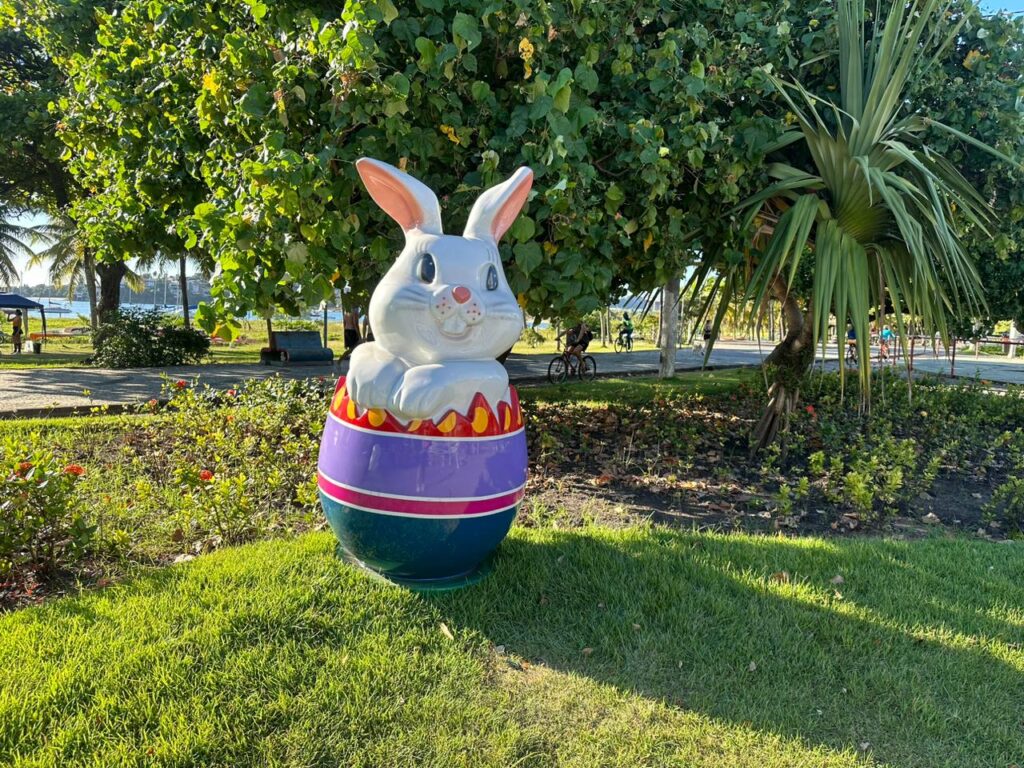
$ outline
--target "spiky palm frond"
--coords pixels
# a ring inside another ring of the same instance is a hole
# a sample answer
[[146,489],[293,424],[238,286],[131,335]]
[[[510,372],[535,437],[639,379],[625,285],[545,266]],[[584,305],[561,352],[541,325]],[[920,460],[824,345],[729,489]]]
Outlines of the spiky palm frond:
[[[67,289],[69,299],[73,297],[78,286],[89,277],[86,262],[86,246],[73,219],[63,215],[51,219],[48,223],[35,226],[29,230],[34,242],[45,245],[43,249],[35,253],[30,260],[30,266],[49,264],[48,275],[54,286]],[[145,279],[137,272],[128,268],[123,279],[133,291],[142,291],[145,287]]]
[[0,286],[10,287],[16,284],[19,278],[14,259],[19,256],[31,257],[32,252],[28,244],[31,237],[29,228],[14,223],[13,219],[14,215],[10,208],[0,205]]
[[[986,203],[961,173],[925,143],[925,132],[933,126],[998,155],[994,150],[913,110],[905,98],[924,61],[933,64],[955,36],[958,26],[941,40],[945,7],[936,0],[921,0],[917,4],[892,3],[885,21],[879,20],[871,39],[866,38],[864,0],[838,0],[840,101],[818,98],[796,81],[786,82],[768,74],[795,117],[799,129],[783,137],[777,148],[800,142],[809,154],[814,170],[802,169],[781,161],[766,168],[774,182],[739,206],[750,228],[769,202],[783,210],[770,236],[759,243],[756,267],[751,276],[738,269],[717,269],[713,263],[694,279],[706,279],[713,274],[741,293],[754,316],[780,276],[790,288],[803,258],[813,258],[814,344],[826,344],[830,311],[840,323],[850,321],[859,340],[869,339],[869,312],[892,304],[899,335],[905,340],[904,313],[919,319],[927,332],[948,336],[947,317],[976,311],[984,302],[979,276],[961,244],[960,233],[965,223],[984,231],[992,216]],[[868,397],[871,370],[867,342],[857,345],[862,391]]]

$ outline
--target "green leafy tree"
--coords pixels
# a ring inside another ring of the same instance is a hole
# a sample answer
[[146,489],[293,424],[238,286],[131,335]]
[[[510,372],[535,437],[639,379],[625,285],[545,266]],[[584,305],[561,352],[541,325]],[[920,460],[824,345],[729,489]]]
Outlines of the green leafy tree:
[[32,252],[28,244],[31,240],[31,231],[27,228],[13,222],[14,215],[9,207],[0,207],[0,286],[10,287],[16,284],[18,280],[18,274],[14,261],[16,257],[30,257]]
[[977,269],[963,247],[964,226],[986,233],[991,217],[988,203],[952,162],[928,145],[927,139],[936,129],[980,149],[993,150],[954,127],[946,126],[908,99],[915,81],[938,61],[967,20],[947,18],[937,0],[925,0],[912,8],[895,2],[882,19],[869,16],[862,0],[841,0],[836,5],[839,93],[818,95],[800,83],[771,76],[798,128],[769,149],[780,152],[767,170],[774,182],[742,203],[748,225],[755,231],[750,268],[723,260],[721,251],[709,251],[695,278],[699,283],[717,273],[725,296],[741,295],[755,318],[769,296],[781,300],[787,317],[788,335],[766,360],[776,373],[769,392],[770,402],[752,437],[755,449],[773,441],[799,399],[799,381],[813,359],[815,345],[825,343],[831,316],[853,325],[857,336],[861,390],[865,406],[870,398],[869,313],[893,308],[900,336],[905,336],[904,313],[919,320],[928,334],[936,329],[947,337],[949,316],[975,312],[984,304]]
[[807,20],[814,13],[769,4],[702,0],[682,6],[667,0],[638,3],[479,3],[424,0],[399,8],[389,0],[337,4],[131,0],[112,14],[100,14],[96,49],[70,63],[76,88],[60,102],[74,173],[91,192],[75,214],[100,250],[123,254],[156,244],[166,252],[201,251],[217,265],[213,306],[200,308],[198,319],[207,329],[250,311],[300,313],[345,286],[365,296],[401,246],[394,229],[364,194],[351,163],[362,154],[397,163],[442,194],[448,224],[457,230],[475,195],[520,163],[534,167],[536,193],[502,245],[510,281],[532,316],[547,317],[586,313],[631,290],[653,287],[678,274],[708,242],[733,242],[736,222],[725,213],[761,181],[761,147],[780,132],[776,118],[767,116],[762,99],[775,97],[757,64],[773,60],[792,67],[825,48],[824,30]]

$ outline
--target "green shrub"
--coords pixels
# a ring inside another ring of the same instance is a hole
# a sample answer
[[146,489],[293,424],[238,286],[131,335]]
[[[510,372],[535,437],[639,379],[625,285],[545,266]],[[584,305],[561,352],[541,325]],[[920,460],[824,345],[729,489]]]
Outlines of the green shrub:
[[199,362],[209,353],[210,339],[202,332],[184,327],[172,317],[155,310],[125,310],[113,313],[103,322],[94,334],[93,340],[96,351],[92,361],[97,367],[122,368],[179,365]]
[[80,507],[76,488],[79,478],[85,471],[80,465],[61,462],[44,445],[39,435],[31,435],[29,441],[7,437],[0,446],[0,578],[8,575],[16,568],[26,565],[48,571],[77,560],[90,548],[96,528],[89,524]]
[[545,337],[533,327],[525,327],[520,336],[519,342],[524,344],[530,348],[535,348],[545,343]]

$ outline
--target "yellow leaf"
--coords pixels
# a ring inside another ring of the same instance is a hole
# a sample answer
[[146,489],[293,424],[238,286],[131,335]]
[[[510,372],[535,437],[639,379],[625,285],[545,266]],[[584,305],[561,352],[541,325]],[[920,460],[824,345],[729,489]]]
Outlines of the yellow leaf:
[[207,72],[203,77],[202,84],[204,89],[215,95],[219,91],[220,87],[219,83],[217,82],[215,74],[211,72]]
[[649,231],[648,232],[643,242],[643,246],[644,252],[648,251],[654,239],[653,232]]

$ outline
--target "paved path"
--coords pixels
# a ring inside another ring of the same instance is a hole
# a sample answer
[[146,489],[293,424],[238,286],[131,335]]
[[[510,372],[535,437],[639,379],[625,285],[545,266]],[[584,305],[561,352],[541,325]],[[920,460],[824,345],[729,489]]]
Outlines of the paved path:
[[[311,366],[280,368],[249,364],[188,366],[160,369],[138,369],[122,371],[86,368],[30,368],[0,369],[0,415],[46,411],[50,409],[138,403],[160,396],[165,379],[204,383],[216,388],[229,388],[246,380],[279,374],[287,378],[332,377],[347,370],[347,363],[337,366]],[[983,357],[976,361],[972,355],[957,356],[957,376],[979,378],[995,382],[1024,385],[1024,357],[1013,362],[1004,358]],[[619,354],[594,350],[599,373],[642,373],[656,371],[658,364],[658,352],[648,351]],[[759,350],[755,342],[720,342],[712,353],[709,365],[717,367],[757,365],[772,348],[768,343]],[[511,355],[506,365],[513,382],[544,378],[551,354],[521,355]],[[950,362],[942,357],[936,359],[928,354],[915,359],[915,370],[948,375]],[[701,368],[702,356],[688,348],[677,351],[677,370],[692,370]],[[829,352],[829,368],[835,365],[835,352]]]

